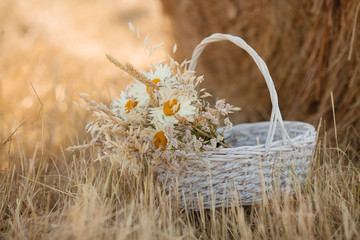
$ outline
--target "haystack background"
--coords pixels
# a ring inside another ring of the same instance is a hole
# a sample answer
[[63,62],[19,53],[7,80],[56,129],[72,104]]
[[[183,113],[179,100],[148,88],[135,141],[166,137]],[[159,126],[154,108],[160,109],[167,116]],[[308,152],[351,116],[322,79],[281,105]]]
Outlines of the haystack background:
[[[238,1],[230,0],[218,1],[212,0],[182,1],[162,0],[165,11],[171,19],[175,38],[179,46],[178,59],[190,58],[194,47],[205,37],[216,32],[233,34],[241,37],[257,51],[267,64],[278,91],[280,106],[285,119],[305,121],[317,125],[321,117],[330,137],[335,141],[332,107],[330,95],[333,92],[339,142],[349,144],[348,149],[354,157],[360,148],[360,45],[359,2],[355,0],[343,1],[334,0],[322,1]],[[223,42],[208,46],[198,64],[198,74],[205,74],[206,81],[203,85],[217,98],[225,98],[233,103],[243,107],[244,111],[232,118],[236,123],[269,119],[271,107],[266,84],[252,60],[246,53],[230,43]]]

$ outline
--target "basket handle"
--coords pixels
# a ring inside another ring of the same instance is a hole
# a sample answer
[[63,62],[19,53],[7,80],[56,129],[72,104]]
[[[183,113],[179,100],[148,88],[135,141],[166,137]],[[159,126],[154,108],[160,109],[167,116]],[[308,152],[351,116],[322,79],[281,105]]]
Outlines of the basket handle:
[[285,128],[280,110],[278,104],[278,98],[276,90],[268,69],[267,66],[261,57],[257,54],[255,50],[248,45],[244,40],[239,37],[227,34],[216,33],[202,40],[193,51],[192,58],[189,65],[189,70],[195,71],[196,65],[199,57],[203,51],[206,46],[210,43],[222,41],[227,40],[233,43],[248,52],[251,56],[260,70],[265,79],[267,86],[269,90],[272,104],[272,109],[269,127],[265,145],[266,155],[270,148],[271,143],[273,142],[277,124],[275,123],[279,122],[282,134],[283,140],[287,139],[294,148],[294,145]]

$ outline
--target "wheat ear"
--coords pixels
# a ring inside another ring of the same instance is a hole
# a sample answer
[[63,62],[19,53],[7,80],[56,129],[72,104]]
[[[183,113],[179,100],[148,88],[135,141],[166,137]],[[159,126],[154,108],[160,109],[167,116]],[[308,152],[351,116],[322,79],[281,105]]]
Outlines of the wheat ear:
[[156,99],[155,94],[153,90],[153,88],[149,87],[149,91],[148,91],[151,102],[154,107],[159,107],[158,101]]
[[129,74],[135,78],[139,81],[147,86],[157,90],[160,88],[155,84],[143,74],[136,70],[130,63],[126,63],[125,65],[121,63],[116,59],[110,55],[108,53],[106,56],[108,60],[112,62],[113,64]]

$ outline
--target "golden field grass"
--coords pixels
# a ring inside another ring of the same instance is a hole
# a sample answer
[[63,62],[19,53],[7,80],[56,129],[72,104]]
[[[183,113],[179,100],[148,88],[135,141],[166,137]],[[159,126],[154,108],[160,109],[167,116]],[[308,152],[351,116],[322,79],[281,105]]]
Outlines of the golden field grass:
[[82,152],[73,156],[65,153],[49,161],[43,159],[41,155],[30,158],[21,158],[21,163],[2,172],[0,212],[1,216],[1,237],[13,239],[217,239],[358,239],[360,235],[359,229],[360,223],[360,184],[360,172],[340,149],[329,148],[323,140],[318,145],[309,176],[305,184],[296,188],[296,193],[291,196],[279,194],[270,201],[265,201],[261,204],[242,207],[235,201],[231,201],[230,206],[197,211],[180,208],[154,179],[152,171],[137,177],[122,174],[111,164],[91,161],[92,152]]
[[[121,174],[114,165],[106,162],[93,162],[93,151],[73,153],[65,151],[68,146],[86,141],[85,126],[92,118],[83,110],[72,103],[80,102],[79,93],[87,93],[94,99],[107,103],[123,89],[129,80],[105,58],[105,53],[110,53],[123,62],[131,61],[138,69],[147,69],[149,60],[155,62],[167,56],[173,44],[171,29],[157,1],[150,1],[145,5],[135,1],[121,1],[115,2],[58,0],[50,3],[39,0],[19,1],[5,0],[0,2],[0,143],[0,175],[0,238],[17,239],[326,239],[360,239],[360,175],[357,162],[329,139],[325,126],[320,128],[319,139],[308,179],[292,196],[280,195],[273,199],[253,206],[241,206],[233,200],[230,207],[196,211],[180,208],[154,179],[151,168],[147,173],[137,177]],[[144,33],[148,32],[154,45],[162,41],[166,41],[163,51],[159,50],[151,60],[147,58],[142,43],[128,30],[127,21],[131,21]],[[24,124],[12,135],[11,140],[2,145],[14,131],[25,120]]]

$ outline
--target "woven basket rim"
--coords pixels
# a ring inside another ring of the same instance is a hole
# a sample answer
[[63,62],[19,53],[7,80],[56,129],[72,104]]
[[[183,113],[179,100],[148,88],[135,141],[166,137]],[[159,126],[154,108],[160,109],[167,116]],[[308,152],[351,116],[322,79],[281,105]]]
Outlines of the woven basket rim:
[[[316,135],[315,127],[309,123],[298,121],[282,121],[286,125],[291,125],[296,124],[297,126],[301,125],[303,127],[308,129],[308,131],[305,131],[295,137],[291,137],[293,144],[292,144],[287,140],[282,139],[274,140],[271,144],[269,149],[269,153],[272,152],[272,148],[275,146],[279,147],[282,146],[282,147],[291,146],[292,149],[303,148],[303,145],[298,145],[296,140],[305,137],[312,135]],[[248,151],[254,147],[259,152],[265,151],[266,147],[266,143],[259,143],[261,144],[248,145],[244,145],[236,147],[226,148],[218,148],[215,150],[204,151],[203,153],[207,155],[212,153],[219,154],[224,153],[228,154],[232,152],[238,152],[244,150]],[[235,129],[240,126],[244,126],[251,127],[257,125],[270,124],[270,121],[259,121],[261,122],[247,123],[241,123],[233,126],[230,132],[231,132]]]

